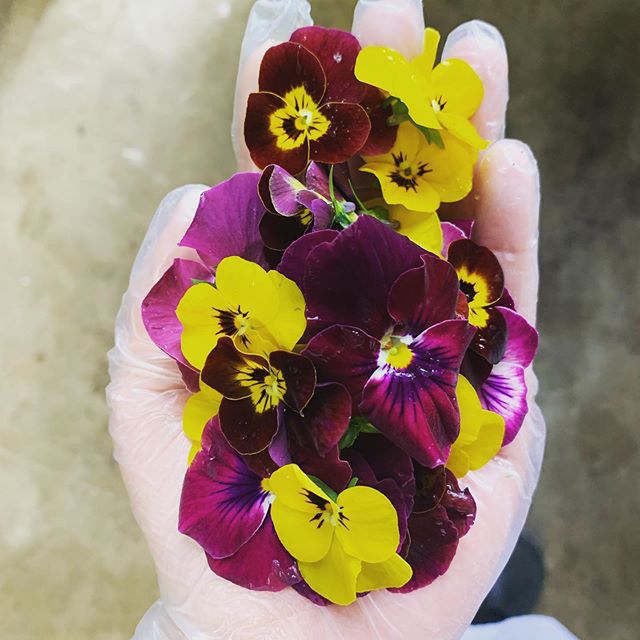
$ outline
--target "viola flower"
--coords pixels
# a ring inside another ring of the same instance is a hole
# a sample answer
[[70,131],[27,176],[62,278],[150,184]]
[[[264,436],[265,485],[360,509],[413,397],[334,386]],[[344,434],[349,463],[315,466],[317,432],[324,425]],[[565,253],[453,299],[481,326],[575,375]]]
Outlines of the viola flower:
[[359,54],[355,68],[355,75],[359,80],[378,87],[404,103],[413,122],[428,129],[445,130],[460,141],[478,149],[484,149],[489,143],[479,136],[469,119],[476,111],[482,102],[484,90],[481,79],[467,62],[459,59],[447,59],[434,67],[440,36],[436,29],[426,28],[423,52],[411,61],[390,48],[375,46],[364,48]]
[[532,364],[538,345],[538,333],[523,316],[512,310],[504,307],[499,307],[498,310],[505,322],[508,336],[504,353],[500,362],[493,366],[483,382],[476,387],[478,395],[483,407],[502,416],[505,421],[505,431],[502,446],[509,444],[515,437],[520,429],[528,411],[525,369]]
[[310,360],[298,354],[280,350],[273,351],[266,357],[246,354],[238,350],[231,338],[225,336],[220,339],[208,356],[201,373],[201,381],[223,396],[220,403],[218,415],[222,432],[231,446],[240,453],[247,455],[259,453],[269,447],[279,429],[282,411],[285,406],[293,411],[300,412],[307,406],[313,394],[316,382],[315,370]]
[[401,205],[391,205],[389,208],[390,219],[396,231],[424,249],[437,255],[440,255],[443,239],[443,233],[441,223],[437,212],[424,212],[412,211]]
[[380,184],[385,201],[389,204],[400,204],[413,211],[431,213],[437,210],[441,202],[454,202],[462,199],[471,191],[473,172],[476,154],[448,134],[443,132],[444,149],[428,143],[423,134],[410,123],[406,122],[399,126],[396,140],[389,153],[365,158],[365,163],[359,170],[375,175]]
[[[304,269],[305,292],[311,333],[320,332],[312,337],[303,353],[314,361],[320,382],[339,382],[350,391],[354,405],[354,414],[365,417],[390,440],[424,465],[433,467],[445,463],[459,430],[459,414],[455,394],[458,370],[475,330],[466,320],[454,319],[459,285],[454,270],[447,262],[429,254],[382,223],[368,216],[362,216],[330,242],[321,242],[307,254]],[[282,262],[288,264],[286,252]]]
[[474,388],[464,376],[460,375],[457,384],[456,395],[460,412],[460,435],[453,445],[446,466],[457,478],[461,478],[471,470],[480,469],[498,453],[502,445],[505,431],[505,422],[502,416],[492,411],[484,410]]
[[295,240],[308,232],[330,228],[335,214],[348,215],[355,211],[355,205],[347,201],[336,187],[333,191],[333,200],[338,211],[334,210],[328,176],[320,166],[311,161],[306,172],[305,185],[281,167],[272,164],[263,171],[259,184],[259,194],[267,210],[261,221],[260,230],[262,238],[266,246],[277,251],[283,251]]
[[[142,316],[144,325],[152,341],[182,367],[183,376],[187,368],[193,370],[193,366],[182,353],[181,344],[182,326],[176,315],[176,306],[194,281],[213,282],[215,270],[221,260],[229,256],[238,256],[266,267],[264,248],[259,231],[259,224],[265,210],[257,191],[259,176],[254,173],[240,173],[218,185],[203,192],[192,223],[179,244],[196,250],[201,261],[176,259],[153,287],[142,303]],[[197,390],[197,375],[193,375],[194,382]]]
[[454,267],[459,279],[460,289],[465,296],[469,322],[479,329],[470,347],[492,364],[499,362],[503,355],[507,339],[507,330],[505,321],[497,306],[501,302],[504,292],[504,274],[496,256],[487,248],[476,244],[467,238],[451,242],[448,248],[448,260]]
[[347,605],[356,600],[356,594],[382,588],[403,586],[411,577],[411,568],[396,552],[399,542],[399,531],[396,511],[388,498],[371,487],[361,486],[350,487],[333,497],[321,489],[294,463],[276,470],[263,485],[275,496],[271,508],[271,515],[276,532],[285,549],[298,561],[298,568],[303,579],[315,592],[336,604]]
[[188,456],[188,463],[191,464],[196,454],[202,449],[202,436],[205,428],[212,418],[217,416],[222,399],[222,395],[212,389],[205,384],[201,382],[197,393],[192,394],[187,400],[183,413],[183,432],[191,442],[192,446]]
[[255,473],[227,443],[218,428],[216,420],[208,425],[203,437],[203,448],[195,457],[185,476],[179,510],[179,530],[194,539],[206,552],[209,565],[216,574],[241,586],[257,590],[279,591],[301,580],[295,561],[278,540],[268,513],[273,496],[265,490],[263,476]]
[[276,163],[294,175],[301,172],[310,160],[334,164],[346,161],[360,150],[370,137],[371,125],[367,112],[359,103],[364,98],[366,87],[354,77],[353,69],[360,47],[354,36],[345,32],[314,27],[296,30],[289,41],[270,48],[264,55],[259,72],[259,92],[249,95],[244,129],[245,139],[254,163],[260,168]]
[[222,260],[217,268],[215,284],[197,283],[187,290],[177,307],[176,314],[183,327],[181,342],[182,352],[190,365],[200,370],[209,354],[222,336],[231,337],[239,350],[263,354],[278,348],[289,350],[293,348],[303,333],[306,325],[304,300],[298,286],[275,270],[267,272],[258,264],[233,256]]

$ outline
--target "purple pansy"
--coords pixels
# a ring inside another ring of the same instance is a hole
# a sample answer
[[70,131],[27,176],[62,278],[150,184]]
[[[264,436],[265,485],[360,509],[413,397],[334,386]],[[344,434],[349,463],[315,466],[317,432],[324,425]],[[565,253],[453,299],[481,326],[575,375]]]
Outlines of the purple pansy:
[[522,425],[528,410],[527,399],[527,388],[525,380],[525,369],[533,362],[538,344],[538,333],[523,316],[508,308],[500,307],[499,311],[505,320],[508,336],[506,347],[502,360],[493,367],[483,382],[477,389],[480,400],[484,408],[500,414],[505,420],[505,432],[503,447],[514,439]]
[[242,458],[229,446],[219,430],[215,419],[207,425],[203,439],[203,448],[196,456],[185,476],[179,512],[179,530],[194,539],[206,552],[210,567],[219,575],[244,587],[261,590],[278,591],[300,580],[295,560],[287,553],[275,535],[268,513],[271,497],[262,487],[262,477],[250,469]]
[[363,216],[331,242],[319,242],[306,256],[304,271],[304,289],[311,332],[316,332],[304,353],[313,360],[321,382],[340,382],[351,392],[355,411],[368,419],[394,443],[426,466],[443,465],[459,432],[459,413],[455,396],[455,387],[461,361],[475,331],[465,320],[455,319],[458,285],[455,273],[448,263],[432,255],[380,222],[368,216]]

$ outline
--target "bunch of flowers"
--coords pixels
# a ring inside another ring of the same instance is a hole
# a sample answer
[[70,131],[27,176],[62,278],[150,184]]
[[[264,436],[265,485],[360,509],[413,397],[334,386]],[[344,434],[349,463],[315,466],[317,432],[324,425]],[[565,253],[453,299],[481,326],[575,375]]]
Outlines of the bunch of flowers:
[[405,593],[426,586],[446,571],[477,513],[474,498],[460,482],[469,471],[482,467],[517,436],[527,410],[524,371],[534,358],[538,334],[515,309],[496,256],[472,240],[470,222],[440,222],[439,203],[459,201],[470,193],[477,154],[486,144],[469,120],[483,98],[482,82],[468,64],[458,59],[435,64],[439,35],[427,28],[423,53],[411,61],[381,46],[362,49],[353,35],[336,30],[308,26],[265,53],[260,70],[259,91],[248,96],[244,137],[259,172],[238,174],[203,193],[194,220],[179,244],[192,250],[194,259],[177,259],[144,299],[142,314],[150,338],[179,365],[190,396],[184,411],[184,434],[192,443],[180,504],[179,529],[202,546],[212,572],[248,589],[276,591],[291,587],[318,605],[347,605],[377,588]]

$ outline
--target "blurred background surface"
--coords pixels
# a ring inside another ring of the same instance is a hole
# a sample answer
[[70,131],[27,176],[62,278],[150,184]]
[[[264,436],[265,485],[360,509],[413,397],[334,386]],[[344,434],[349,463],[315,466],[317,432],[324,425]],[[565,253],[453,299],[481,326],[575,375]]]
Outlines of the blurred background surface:
[[[141,615],[157,596],[154,573],[142,538],[131,515],[106,430],[106,353],[112,343],[112,324],[133,258],[157,203],[167,191],[183,183],[217,183],[234,171],[228,133],[238,52],[251,0],[0,0],[0,290],[2,294],[2,353],[0,365],[0,639],[128,639]],[[476,17],[495,23],[504,34],[510,54],[511,97],[507,135],[527,140],[538,157],[542,171],[541,298],[539,321],[543,342],[537,366],[549,431],[546,461],[529,524],[545,549],[548,577],[539,611],[557,617],[584,640],[636,640],[640,633],[639,430],[640,368],[640,144],[639,3],[634,0],[518,0],[432,0],[427,4],[427,22],[446,33],[458,23]],[[349,29],[353,3],[341,0],[315,0],[316,22]]]

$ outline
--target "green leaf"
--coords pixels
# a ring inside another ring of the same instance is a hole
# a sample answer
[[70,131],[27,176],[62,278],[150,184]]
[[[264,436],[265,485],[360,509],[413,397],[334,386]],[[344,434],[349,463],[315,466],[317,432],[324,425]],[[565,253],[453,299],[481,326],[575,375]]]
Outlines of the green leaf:
[[350,488],[356,486],[359,480],[360,479],[356,476],[353,476],[349,482],[347,486],[347,488]]
[[346,431],[343,435],[339,443],[340,450],[353,446],[353,445],[360,433],[380,433],[380,431],[376,428],[367,420],[361,417],[355,417],[357,418],[352,418]]
[[335,502],[337,501],[337,496],[338,494],[325,483],[320,479],[312,475],[307,476],[323,491]]
[[192,285],[201,284],[212,284],[212,283],[208,281],[195,278],[191,278]]
[[419,125],[412,121],[415,126],[423,133],[429,144],[434,144],[440,148],[444,150],[445,146],[440,133],[439,130],[426,127]]

